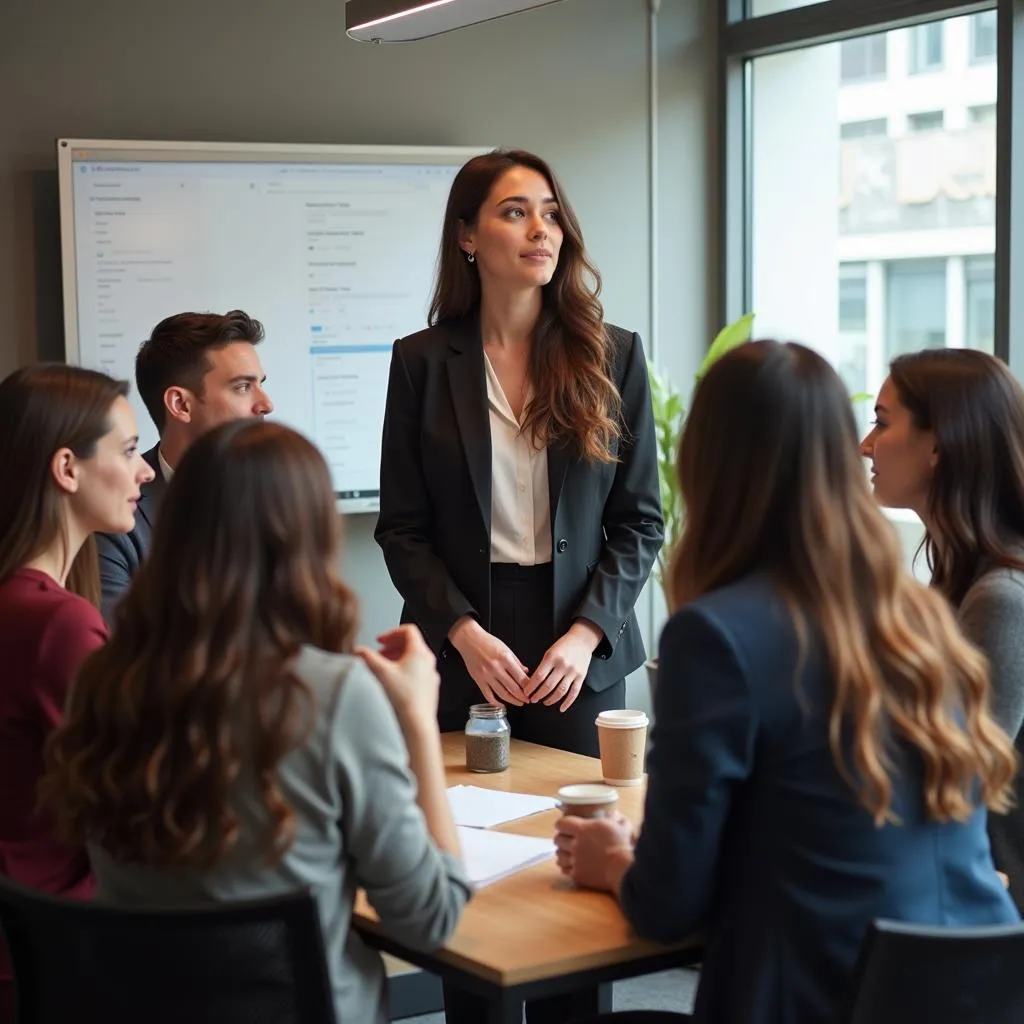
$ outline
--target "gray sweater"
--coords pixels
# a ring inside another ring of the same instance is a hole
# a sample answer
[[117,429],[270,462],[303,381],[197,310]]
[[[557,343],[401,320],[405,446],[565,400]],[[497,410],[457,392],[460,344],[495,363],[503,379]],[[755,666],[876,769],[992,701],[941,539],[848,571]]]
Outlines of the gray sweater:
[[[992,710],[998,722],[1014,741],[1024,765],[1024,621],[1024,570],[995,568],[981,574],[970,587],[960,606],[959,615],[964,634],[989,658],[992,684]],[[1017,804],[1007,815],[989,814],[989,833],[995,866],[1009,876],[1011,893],[1019,909],[1024,913],[1024,783],[1019,772],[1015,784]]]
[[426,949],[442,945],[454,930],[471,890],[460,861],[435,847],[416,801],[415,783],[409,771],[407,752],[395,715],[377,680],[359,659],[304,648],[294,669],[316,696],[316,713],[308,739],[281,762],[277,772],[282,793],[298,817],[296,840],[276,867],[267,867],[257,839],[267,820],[252,782],[240,784],[234,807],[242,825],[242,839],[230,857],[210,872],[167,872],[135,864],[117,863],[98,845],[88,848],[98,885],[97,898],[125,906],[164,907],[266,897],[308,887],[317,899],[339,1023],[382,1024],[388,1021],[382,960],[350,927],[355,891],[362,886],[384,924],[410,944]]

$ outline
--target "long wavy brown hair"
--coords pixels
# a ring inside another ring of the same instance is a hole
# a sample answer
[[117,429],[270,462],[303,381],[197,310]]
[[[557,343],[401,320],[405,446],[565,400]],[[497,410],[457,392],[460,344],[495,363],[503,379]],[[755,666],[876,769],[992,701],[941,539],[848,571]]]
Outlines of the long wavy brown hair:
[[871,495],[859,456],[855,423],[848,395],[836,373],[822,357],[801,345],[762,341],[739,347],[716,364],[698,386],[680,444],[677,468],[687,512],[686,526],[669,568],[671,592],[675,607],[755,571],[768,571],[790,611],[804,656],[812,637],[820,637],[835,687],[829,725],[830,745],[838,768],[879,825],[892,817],[894,767],[887,753],[887,738],[903,741],[919,754],[924,770],[924,803],[933,820],[965,820],[974,808],[979,788],[982,802],[997,811],[1007,810],[1017,762],[1013,746],[989,714],[989,674],[984,657],[961,637],[952,611],[943,595],[916,582],[902,568],[897,536]]
[[551,281],[543,289],[541,316],[535,328],[529,374],[534,395],[524,412],[523,433],[531,433],[538,446],[573,440],[582,458],[597,462],[616,462],[615,445],[622,431],[620,420],[621,399],[611,376],[611,342],[603,321],[603,311],[599,298],[601,283],[599,272],[586,255],[581,227],[562,187],[549,165],[536,155],[520,150],[498,150],[470,159],[457,173],[450,191],[444,219],[435,286],[428,318],[431,325],[478,315],[481,299],[481,279],[476,265],[469,263],[459,244],[461,227],[475,225],[480,209],[503,174],[516,167],[526,167],[546,178],[557,205],[563,237],[558,263]]
[[984,352],[961,349],[934,349],[898,357],[890,366],[890,378],[903,405],[908,409],[917,428],[934,432],[938,457],[928,496],[924,545],[934,585],[958,606],[978,574],[986,568],[1005,567],[1024,570],[1024,390],[1003,362]]
[[270,862],[282,855],[294,837],[295,815],[282,796],[275,771],[280,761],[301,739],[315,711],[309,689],[289,671],[288,663],[305,643],[331,652],[349,651],[356,627],[357,601],[336,574],[340,527],[329,470],[312,443],[285,426],[244,420],[218,427],[191,446],[177,469],[161,507],[151,551],[118,609],[111,642],[88,658],[70,695],[64,723],[49,741],[42,799],[53,806],[60,835],[72,842],[95,841],[116,859],[161,867],[216,864],[236,846],[241,832],[231,801],[240,773],[254,780],[270,821],[264,843]]
[[[19,368],[0,382],[0,500],[0,581],[56,544],[60,546],[65,564],[70,554],[62,496],[50,469],[52,457],[66,447],[80,460],[93,457],[98,441],[111,430],[110,413],[116,399],[128,396],[128,384],[93,370],[53,363],[45,363]],[[98,606],[100,597],[97,550],[91,535],[69,562],[66,587]]]

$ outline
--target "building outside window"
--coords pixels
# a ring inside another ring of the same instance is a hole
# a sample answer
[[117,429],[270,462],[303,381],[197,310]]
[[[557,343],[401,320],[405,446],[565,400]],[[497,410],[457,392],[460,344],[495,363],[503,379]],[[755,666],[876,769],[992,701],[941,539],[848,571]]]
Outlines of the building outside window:
[[909,30],[910,54],[910,72],[916,74],[941,70],[943,66],[944,46],[944,22],[933,22],[923,25],[917,26]]
[[853,82],[885,78],[887,71],[887,50],[885,36],[870,36],[841,42],[841,74],[843,82]]
[[980,63],[996,59],[997,49],[997,13],[993,11],[987,11],[974,15],[971,19],[970,42],[970,59],[972,63]]
[[[985,32],[994,31],[994,14],[966,16],[837,43],[822,44],[752,59],[750,72],[751,310],[757,315],[757,335],[799,340],[820,350],[836,367],[851,392],[877,393],[893,356],[934,346],[994,348],[994,306],[996,61],[978,59],[986,51]],[[866,428],[872,402],[857,406],[861,427]]]
[[939,110],[911,113],[907,115],[908,129],[914,132],[941,131],[945,124],[945,111]]

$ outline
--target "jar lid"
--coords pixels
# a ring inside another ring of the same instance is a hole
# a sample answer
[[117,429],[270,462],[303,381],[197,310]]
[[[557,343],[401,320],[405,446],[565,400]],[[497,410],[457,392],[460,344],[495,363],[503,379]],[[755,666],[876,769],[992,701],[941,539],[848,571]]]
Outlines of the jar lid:
[[496,719],[506,717],[506,710],[504,706],[495,704],[485,703],[471,705],[469,712],[471,718],[488,719]]

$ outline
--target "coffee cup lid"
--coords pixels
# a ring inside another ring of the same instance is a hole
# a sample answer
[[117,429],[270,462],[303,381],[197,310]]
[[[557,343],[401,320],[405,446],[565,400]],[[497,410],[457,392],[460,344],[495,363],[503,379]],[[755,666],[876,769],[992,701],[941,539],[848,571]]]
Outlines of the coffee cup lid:
[[624,729],[635,728],[648,725],[648,717],[643,711],[623,709],[619,710],[609,710],[600,712],[596,719],[596,725],[607,728],[617,728]]
[[559,800],[565,804],[589,804],[612,803],[618,800],[618,793],[612,787],[596,784],[574,784],[561,787],[557,793]]

